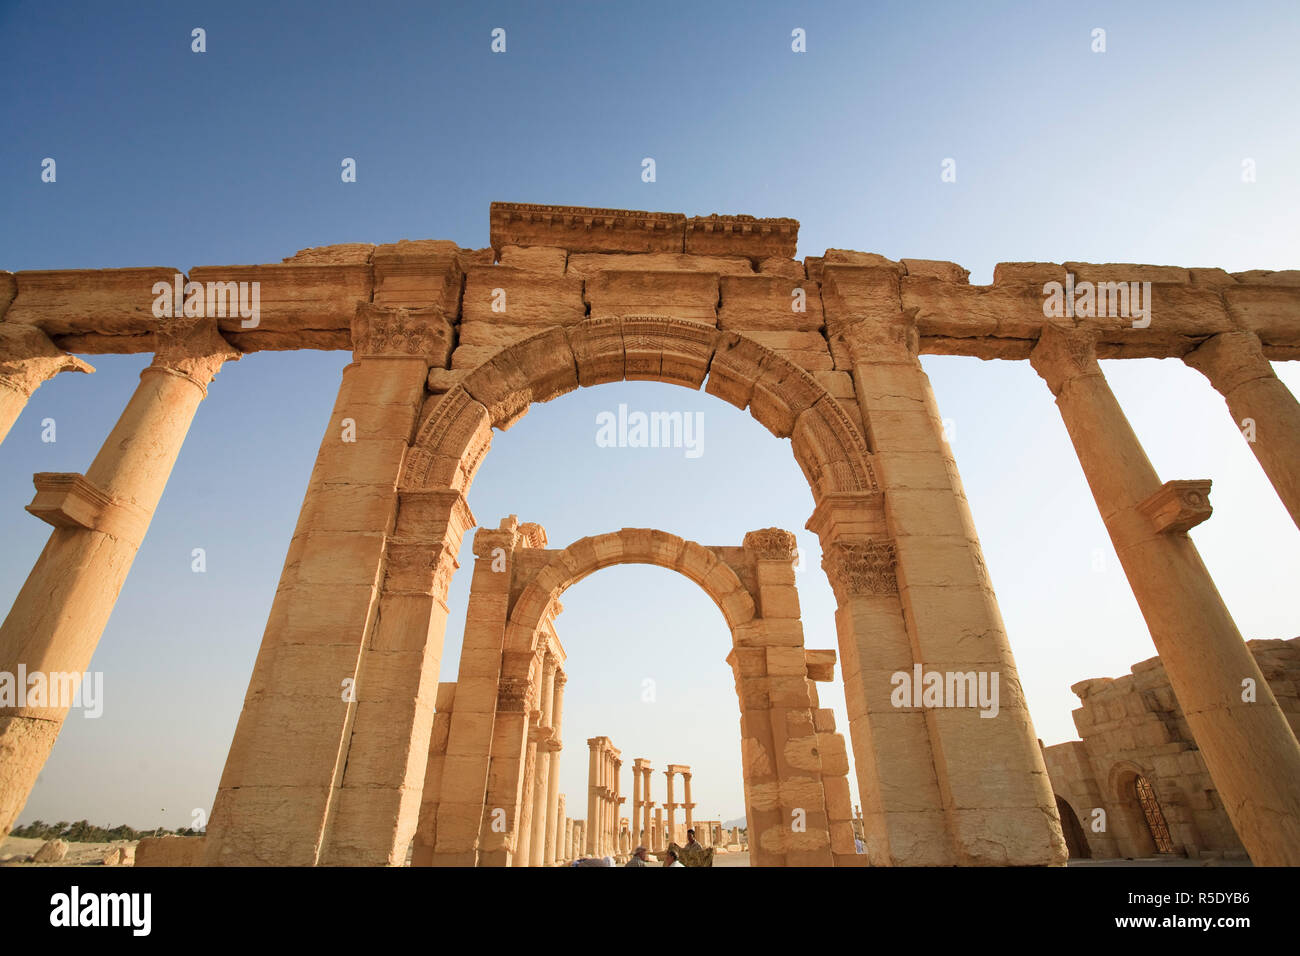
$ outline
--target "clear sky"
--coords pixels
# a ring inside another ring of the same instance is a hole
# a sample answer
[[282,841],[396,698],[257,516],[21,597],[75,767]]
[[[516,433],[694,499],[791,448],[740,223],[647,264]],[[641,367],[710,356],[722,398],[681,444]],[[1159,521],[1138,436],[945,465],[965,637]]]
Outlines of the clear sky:
[[[0,269],[192,266],[276,261],[306,246],[447,237],[470,249],[488,245],[488,204],[495,200],[799,218],[801,257],[836,248],[957,261],[985,284],[999,260],[1138,262],[1246,270],[1298,268],[1300,22],[1293,3],[480,3],[469,9],[434,3],[1,3]],[[178,827],[211,805],[294,523],[348,353],[255,353],[223,369],[203,405],[92,664],[106,676],[102,718],[71,717],[21,818]],[[538,408],[496,441],[469,496],[476,518],[489,527],[509,513],[546,526],[553,546],[620,527],[659,527],[709,545],[737,545],[747,530],[779,525],[795,532],[809,559],[799,577],[807,645],[834,648],[833,601],[807,521],[814,503],[788,448],[745,414],[705,394],[647,382],[588,388]],[[1121,673],[1155,653],[1047,389],[1027,364],[925,357],[979,530],[1039,736],[1048,744],[1073,738],[1071,683]],[[568,591],[557,626],[569,653],[562,787],[575,817],[585,814],[585,738],[608,734],[626,757],[693,765],[698,819],[742,815],[738,720],[722,616],[696,585],[661,568],[603,570]],[[1218,397],[1199,374],[1174,361],[1104,362],[1105,371],[1162,478],[1213,478],[1214,518],[1191,533],[1246,637],[1299,635],[1297,533]],[[149,356],[89,356],[94,376],[62,375],[40,388],[0,449],[0,603],[12,601],[47,538],[48,527],[26,513],[34,471],[84,471],[130,395]],[[596,416],[624,402],[632,409],[703,412],[705,453],[596,447]],[[471,560],[468,539],[453,586],[442,679],[455,679]],[[847,734],[839,683],[820,685]],[[358,182],[340,182],[342,158],[357,159]],[[40,182],[42,158],[57,159],[57,183]],[[507,29],[507,52],[490,53],[492,28]],[[192,28],[207,30],[207,53],[190,52]],[[1300,369],[1277,363],[1279,375],[1300,392]],[[191,572],[192,548],[207,549],[207,573]],[[807,53],[791,52],[792,29],[806,29]],[[642,158],[656,159],[657,182],[641,182]],[[57,442],[39,440],[45,417],[57,420]],[[957,182],[939,180],[945,158],[956,159]],[[1242,160],[1254,159],[1258,181],[1242,183]],[[656,702],[641,702],[643,679],[656,680]],[[1106,29],[1106,53],[1091,52],[1096,27]]]

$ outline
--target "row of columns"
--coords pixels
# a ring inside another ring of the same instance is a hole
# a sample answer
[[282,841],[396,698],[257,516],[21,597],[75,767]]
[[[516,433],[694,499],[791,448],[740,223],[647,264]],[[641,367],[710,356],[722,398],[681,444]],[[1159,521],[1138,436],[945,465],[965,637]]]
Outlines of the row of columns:
[[531,714],[528,751],[525,761],[522,801],[516,850],[511,863],[516,866],[550,866],[557,862],[559,811],[559,759],[562,748],[561,733],[564,688],[568,679],[560,668],[561,658],[548,646],[543,655],[541,680],[537,685],[537,698]]
[[[1048,325],[1031,353],[1031,364],[1051,390],[1113,544],[1186,719],[1237,834],[1256,865],[1300,865],[1300,745],[1186,531],[1210,516],[1209,481],[1160,481],[1096,361],[1096,333]],[[1300,418],[1294,399],[1263,361],[1257,339],[1251,333],[1228,333],[1205,343],[1187,359],[1223,391],[1235,416],[1252,417],[1261,430],[1252,446],[1285,501],[1298,490],[1289,483],[1300,457]],[[1294,517],[1300,499],[1286,502]]]
[[621,855],[618,838],[619,807],[627,799],[620,794],[621,752],[614,747],[609,737],[600,736],[588,739],[589,754],[588,825],[586,840],[587,855],[594,857]]
[[[685,830],[693,828],[693,811],[696,805],[691,799],[691,768],[686,765],[669,765],[665,772],[667,797],[661,807],[651,797],[651,785],[653,769],[649,761],[643,758],[636,758],[633,768],[633,799],[629,825],[630,840],[633,846],[642,845],[653,851],[662,851],[671,842],[678,840],[675,812],[679,808],[685,808]],[[674,802],[674,778],[681,774],[684,784],[684,803]],[[664,817],[665,809],[667,813],[666,822]]]

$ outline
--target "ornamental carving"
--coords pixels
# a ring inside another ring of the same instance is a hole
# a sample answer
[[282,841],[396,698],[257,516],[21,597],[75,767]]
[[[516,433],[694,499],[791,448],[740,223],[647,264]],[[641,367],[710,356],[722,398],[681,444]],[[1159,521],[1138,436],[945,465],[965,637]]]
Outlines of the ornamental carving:
[[743,539],[745,549],[751,552],[755,558],[762,560],[778,559],[787,560],[794,558],[797,552],[797,544],[795,536],[786,530],[775,528],[770,528],[748,532]]
[[352,343],[355,357],[384,355],[430,357],[437,365],[445,362],[451,348],[452,328],[445,318],[441,307],[432,307],[420,309],[387,308],[362,301],[358,305],[352,324]]
[[838,596],[896,593],[898,589],[896,574],[896,550],[893,542],[870,541],[861,543],[835,543],[825,552],[822,564]]

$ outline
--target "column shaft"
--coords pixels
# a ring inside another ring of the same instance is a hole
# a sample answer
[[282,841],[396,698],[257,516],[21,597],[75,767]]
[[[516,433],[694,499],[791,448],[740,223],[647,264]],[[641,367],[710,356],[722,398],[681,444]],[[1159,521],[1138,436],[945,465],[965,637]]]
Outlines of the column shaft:
[[[1258,665],[1245,644],[1185,528],[1158,526],[1150,511],[1153,497],[1167,494],[1095,360],[1094,341],[1084,334],[1045,328],[1030,360],[1051,388],[1089,484],[1181,708],[1237,834],[1256,865],[1300,865],[1300,747]],[[1186,497],[1177,502],[1179,510],[1194,507],[1203,519],[1209,505]],[[1250,681],[1255,697],[1245,702],[1243,688]]]

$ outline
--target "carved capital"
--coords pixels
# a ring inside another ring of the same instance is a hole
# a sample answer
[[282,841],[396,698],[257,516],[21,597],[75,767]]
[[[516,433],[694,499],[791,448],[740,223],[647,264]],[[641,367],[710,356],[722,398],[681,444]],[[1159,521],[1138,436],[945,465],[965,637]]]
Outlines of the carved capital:
[[452,346],[453,330],[441,307],[414,309],[378,306],[368,302],[362,302],[357,305],[351,328],[354,358],[385,356],[425,358],[433,365],[445,365]]
[[502,678],[499,682],[497,704],[497,712],[525,714],[533,694],[532,682],[528,679],[508,678]]
[[0,322],[0,386],[18,392],[26,399],[44,382],[63,371],[94,372],[93,366],[59,349],[39,328],[32,325]]
[[1183,362],[1204,374],[1216,390],[1226,397],[1239,386],[1253,380],[1276,377],[1273,367],[1263,353],[1258,335],[1251,331],[1234,331],[1217,334],[1183,357]]
[[161,319],[155,333],[154,360],[149,368],[180,376],[194,383],[206,397],[208,386],[225,362],[238,360],[242,355],[220,335],[215,318],[181,316]]
[[1030,355],[1030,363],[1037,373],[1044,379],[1054,396],[1059,396],[1066,385],[1077,378],[1101,374],[1096,355],[1096,332],[1091,330],[1071,328],[1045,322],[1038,341]]
[[777,559],[789,561],[794,558],[797,552],[797,542],[793,533],[777,528],[768,528],[749,532],[744,536],[743,545],[746,550],[752,553],[755,558],[762,560]]
[[838,600],[843,601],[852,596],[897,593],[896,562],[896,550],[893,542],[873,540],[862,542],[836,542],[824,551],[822,563]]

